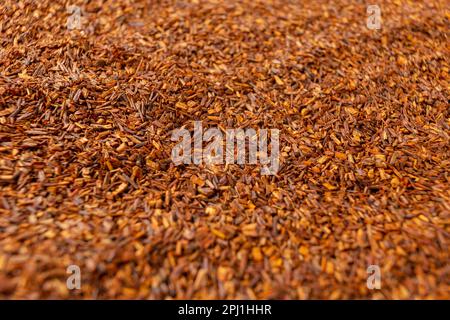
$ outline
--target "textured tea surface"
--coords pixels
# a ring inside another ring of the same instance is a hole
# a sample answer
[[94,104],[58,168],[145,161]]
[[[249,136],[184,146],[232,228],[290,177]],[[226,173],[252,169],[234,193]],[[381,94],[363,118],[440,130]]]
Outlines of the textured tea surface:
[[[239,298],[244,299],[449,298],[450,129],[449,92],[449,1],[377,1],[382,13],[381,30],[369,30],[366,25],[367,14],[365,1],[146,1],[142,0],[46,1],[2,0],[0,10],[0,298]],[[260,176],[260,165],[176,166],[171,162],[171,131],[184,126],[192,130],[193,121],[203,121],[203,127],[280,129],[280,169],[276,176]],[[66,269],[70,264],[81,267],[81,290],[66,289]],[[369,290],[366,285],[368,265],[381,266],[381,290]],[[82,7],[81,28],[69,30],[67,5]]]

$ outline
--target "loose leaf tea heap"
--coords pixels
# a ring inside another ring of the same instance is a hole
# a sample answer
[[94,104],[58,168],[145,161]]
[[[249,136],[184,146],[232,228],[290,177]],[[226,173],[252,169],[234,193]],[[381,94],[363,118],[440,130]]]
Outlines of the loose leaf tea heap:
[[[412,1],[376,1],[369,11],[362,1],[202,0],[183,1],[113,0],[1,0],[0,13],[0,298],[264,299],[449,298],[449,222],[450,214],[449,2],[445,0]],[[228,129],[279,130],[279,168],[275,175],[261,175],[261,162],[226,164],[175,164],[170,157],[176,142],[171,140],[173,130],[185,129],[193,134],[195,121],[201,121],[204,130],[217,127],[223,134]]]

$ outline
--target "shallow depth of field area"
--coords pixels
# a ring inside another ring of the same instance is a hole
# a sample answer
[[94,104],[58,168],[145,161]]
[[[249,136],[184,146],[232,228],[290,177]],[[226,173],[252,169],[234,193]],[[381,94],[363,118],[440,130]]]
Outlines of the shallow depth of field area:
[[[449,70],[449,2],[444,0],[412,1],[332,1],[232,0],[228,1],[72,0],[2,0],[0,4],[0,298],[7,299],[96,299],[384,299],[449,298],[450,145]],[[194,121],[201,121],[204,128],[279,129],[279,171],[274,175],[261,175],[261,164],[207,165],[203,163],[175,165],[171,158],[173,129],[185,128],[192,132]],[[381,10],[381,29],[367,28],[367,5],[378,5]],[[80,267],[80,289],[67,286],[68,266]],[[369,266],[378,266],[381,277],[379,289],[368,286]]]

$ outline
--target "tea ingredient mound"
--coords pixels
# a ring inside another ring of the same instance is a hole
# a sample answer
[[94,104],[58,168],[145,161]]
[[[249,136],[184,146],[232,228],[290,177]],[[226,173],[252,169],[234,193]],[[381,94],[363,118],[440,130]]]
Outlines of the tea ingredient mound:
[[[412,1],[375,1],[381,11],[381,29],[368,29],[365,1],[197,0],[187,1],[109,0],[1,0],[0,9],[0,298],[5,299],[390,299],[449,299],[450,166],[449,49],[449,2],[444,0]],[[280,133],[280,166],[276,175],[262,176],[259,164],[207,165],[203,164],[175,165],[171,159],[173,129],[185,128],[192,132],[194,121],[202,121],[203,128],[231,128],[278,129]],[[367,267],[380,266],[381,289],[369,289]],[[81,280],[80,289],[68,289],[68,266],[79,266]]]

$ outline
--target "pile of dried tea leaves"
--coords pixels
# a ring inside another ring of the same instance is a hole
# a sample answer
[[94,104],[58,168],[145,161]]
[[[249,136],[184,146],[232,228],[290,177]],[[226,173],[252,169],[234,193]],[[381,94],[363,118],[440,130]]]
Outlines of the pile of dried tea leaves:
[[[2,0],[0,4],[0,298],[258,299],[449,298],[450,164],[449,52],[450,8],[448,0],[376,1],[381,11],[381,29],[367,28],[367,1],[211,0]],[[202,121],[203,127],[271,129],[280,130],[280,166],[276,175],[261,175],[259,164],[206,165],[202,164],[175,165],[171,159],[173,129],[193,129],[193,121]],[[81,289],[68,288],[68,266],[80,267]],[[368,286],[368,266],[380,267],[381,289]]]

